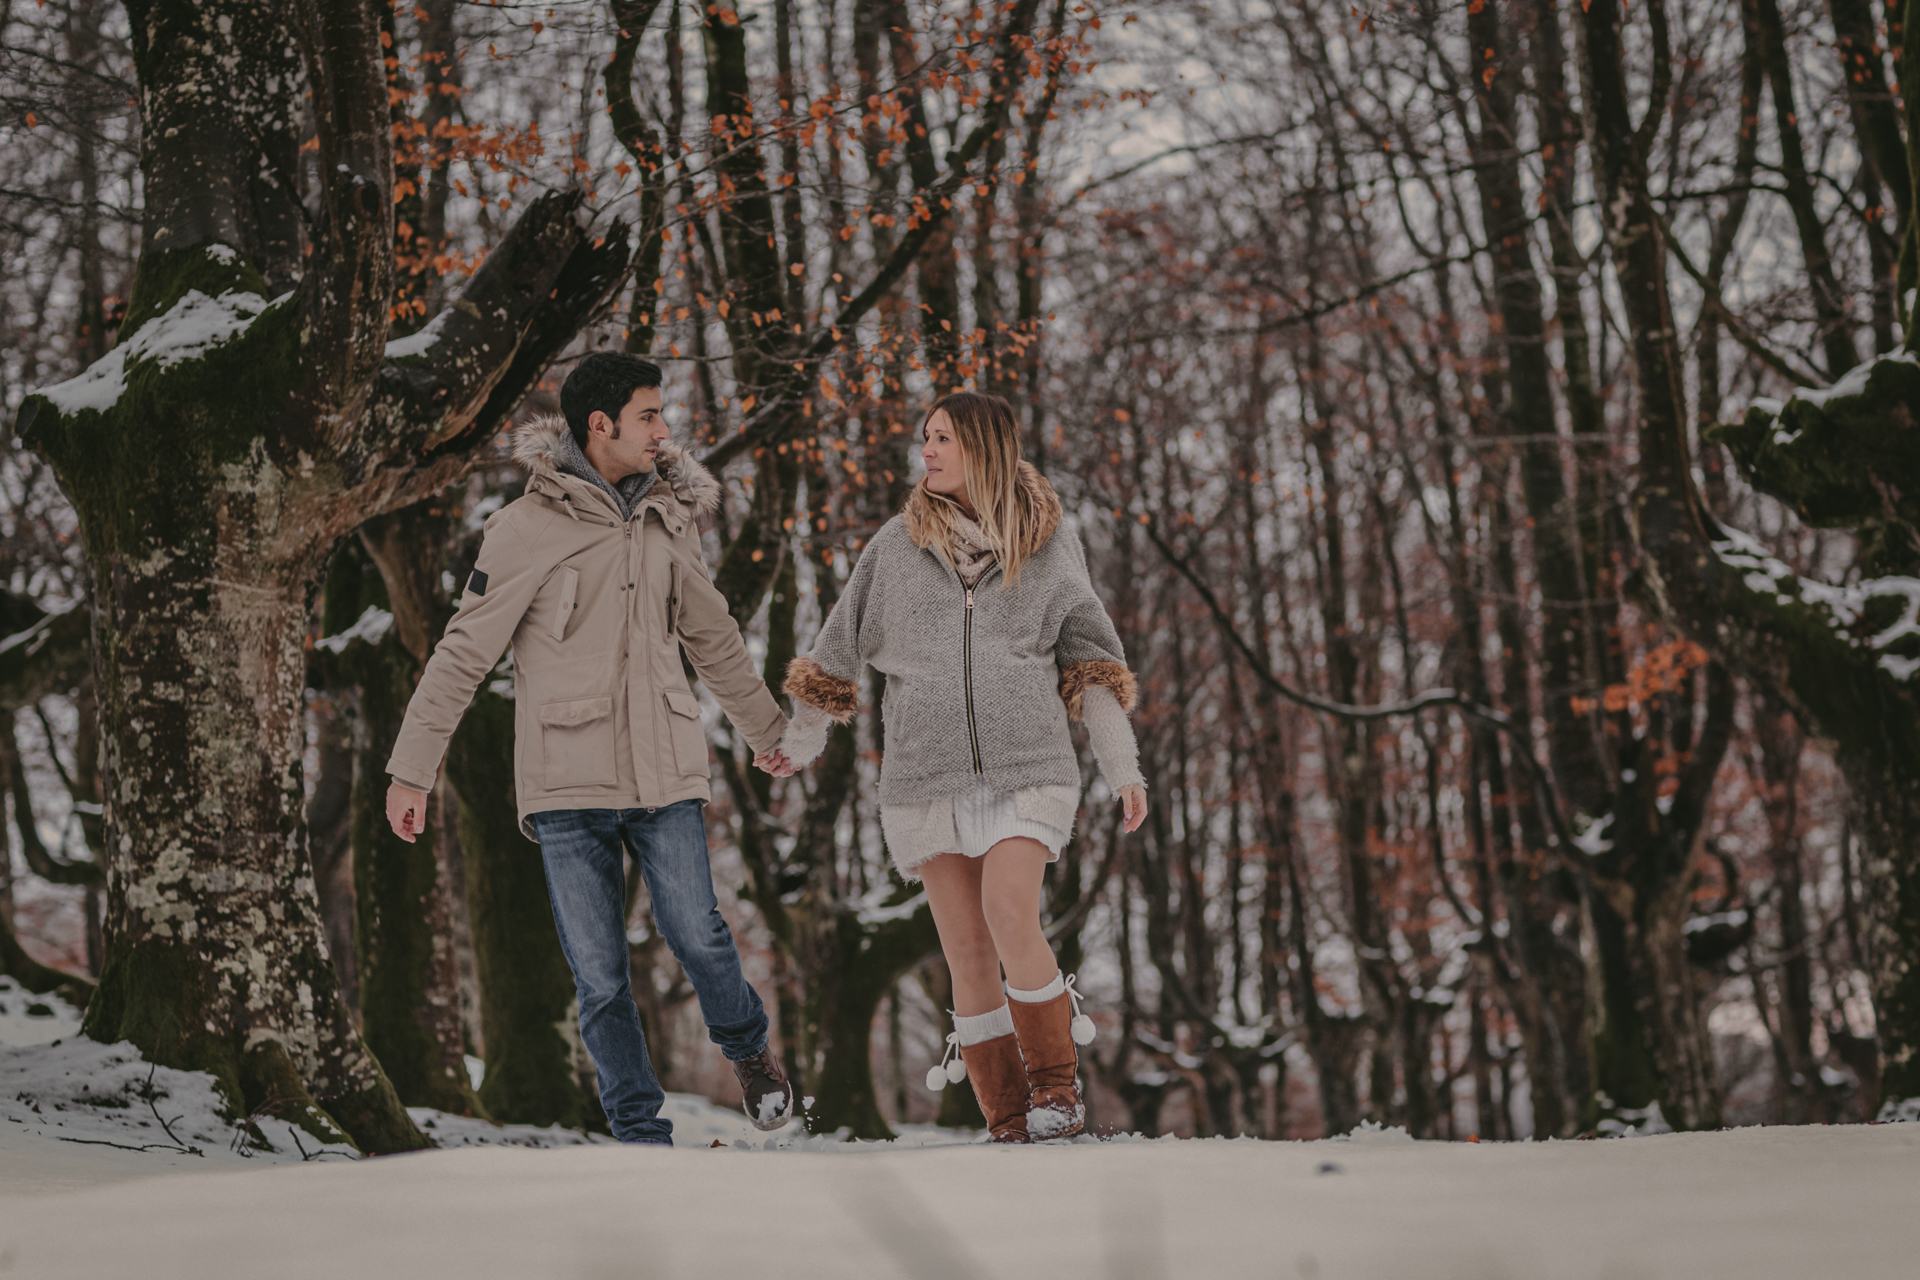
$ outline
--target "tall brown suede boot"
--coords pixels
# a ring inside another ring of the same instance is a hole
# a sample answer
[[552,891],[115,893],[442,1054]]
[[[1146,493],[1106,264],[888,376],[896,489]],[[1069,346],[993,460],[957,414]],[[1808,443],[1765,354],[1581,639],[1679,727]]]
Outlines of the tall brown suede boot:
[[1020,1047],[1015,1035],[1003,1035],[976,1044],[959,1047],[959,1053],[966,1066],[966,1077],[971,1084],[989,1127],[990,1142],[1028,1144],[1028,1113],[1030,1089]]
[[1027,1003],[1015,997],[1009,1002],[1017,1038],[1032,1090],[1026,1127],[1032,1141],[1066,1138],[1082,1132],[1086,1113],[1077,1080],[1077,1051],[1071,1028],[1074,1016],[1070,1003],[1072,993],[1064,990],[1059,996],[1041,1003]]

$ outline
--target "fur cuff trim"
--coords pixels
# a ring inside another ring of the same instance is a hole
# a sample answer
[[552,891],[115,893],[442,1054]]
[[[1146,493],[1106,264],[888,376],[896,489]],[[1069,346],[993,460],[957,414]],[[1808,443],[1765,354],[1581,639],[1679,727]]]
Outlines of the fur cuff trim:
[[813,658],[803,656],[793,659],[789,664],[782,688],[785,693],[799,701],[815,707],[826,713],[835,722],[843,725],[852,723],[859,707],[859,692],[856,683],[832,675]]
[[1135,675],[1122,664],[1103,660],[1074,663],[1062,675],[1060,693],[1071,719],[1082,719],[1082,697],[1086,689],[1097,686],[1110,689],[1124,711],[1131,712],[1137,703],[1137,683]]

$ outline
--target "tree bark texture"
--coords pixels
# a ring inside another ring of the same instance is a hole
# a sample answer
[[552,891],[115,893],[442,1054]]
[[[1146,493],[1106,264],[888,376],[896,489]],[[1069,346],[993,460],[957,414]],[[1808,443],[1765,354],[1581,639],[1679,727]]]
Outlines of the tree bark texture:
[[[334,542],[367,517],[419,499],[462,474],[557,350],[610,295],[626,266],[625,234],[616,229],[596,248],[577,217],[578,197],[552,195],[534,203],[467,286],[429,342],[389,359],[385,351],[394,262],[389,104],[373,4],[334,0],[290,10],[237,3],[137,0],[128,6],[141,91],[145,235],[119,347],[77,380],[25,400],[21,435],[49,461],[78,514],[92,572],[92,622],[107,786],[107,960],[87,1034],[132,1042],[161,1063],[215,1074],[236,1117],[268,1106],[319,1134],[381,1152],[425,1145],[348,1016],[324,945],[303,820],[303,696],[308,612]],[[320,216],[310,241],[295,193],[298,101],[309,88],[317,131]]]
[[519,831],[513,780],[514,707],[510,700],[483,688],[461,723],[450,747],[446,770],[460,798],[460,838],[466,864],[469,909],[478,975],[486,1068],[478,1097],[487,1114],[500,1122],[604,1128],[605,1122],[590,1075],[583,1079],[574,983],[554,923],[539,849]]
[[323,630],[336,635],[352,626],[367,608],[389,608],[393,621],[377,640],[353,639],[341,653],[337,671],[354,689],[350,834],[355,892],[355,938],[362,1031],[405,1104],[459,1113],[482,1112],[466,1070],[455,929],[456,906],[441,832],[410,843],[393,834],[386,818],[387,762],[424,662],[451,611],[440,582],[448,550],[449,519],[432,499],[371,520],[359,530],[360,555],[339,555],[328,580]]
[[[1804,583],[1750,541],[1721,529],[1704,510],[1693,486],[1660,226],[1648,194],[1645,158],[1658,111],[1636,130],[1630,120],[1620,37],[1622,14],[1613,0],[1593,0],[1581,26],[1589,87],[1588,120],[1637,377],[1641,479],[1633,498],[1634,535],[1640,557],[1635,588],[1659,614],[1685,630],[1721,664],[1757,683],[1830,743],[1859,808],[1873,914],[1871,964],[1878,1028],[1885,1055],[1883,1095],[1891,1106],[1920,1095],[1920,819],[1920,714],[1909,685],[1915,640],[1898,625],[1905,597],[1869,578],[1846,594],[1824,584]],[[1814,526],[1852,528],[1861,541],[1864,572],[1903,575],[1920,566],[1915,540],[1914,408],[1920,405],[1920,370],[1891,357],[1849,380],[1844,394],[1751,407],[1743,423],[1708,431],[1708,438],[1726,445],[1757,486],[1783,500]],[[1650,6],[1656,60],[1665,58],[1665,9]]]
[[394,835],[384,816],[389,779],[383,770],[421,667],[390,632],[378,645],[363,645],[356,664],[360,692],[354,725],[351,835],[355,892],[355,934],[362,1030],[405,1104],[459,1113],[479,1110],[464,1063],[450,885],[439,858],[440,842],[431,835],[409,843]]
[[[1687,717],[1692,699],[1677,699],[1676,750],[1692,753],[1685,778],[1667,813],[1659,809],[1653,787],[1653,759],[1637,760],[1636,780],[1620,790],[1606,856],[1594,865],[1588,917],[1596,931],[1589,971],[1604,979],[1625,975],[1634,1010],[1612,989],[1590,1012],[1596,1091],[1629,1111],[1658,1100],[1668,1123],[1677,1128],[1716,1127],[1720,1103],[1711,1068],[1711,1051],[1693,982],[1685,980],[1685,913],[1705,801],[1729,731],[1731,694],[1725,672],[1716,667],[1708,672],[1708,721],[1696,746]],[[1692,482],[1678,348],[1666,276],[1666,247],[1648,188],[1647,157],[1662,118],[1671,73],[1663,0],[1648,6],[1653,52],[1652,105],[1638,126],[1631,119],[1622,45],[1622,11],[1610,0],[1593,0],[1579,27],[1587,93],[1587,127],[1599,187],[1605,194],[1605,231],[1628,325],[1639,409],[1640,479],[1633,498],[1633,533],[1642,559],[1636,584],[1663,617],[1675,618],[1672,566],[1696,576],[1705,562],[1704,513]],[[1650,1065],[1657,1083],[1657,1097],[1636,1099]],[[1657,745],[1652,731],[1642,747]]]
[[1747,543],[1716,542],[1709,581],[1685,600],[1719,616],[1695,624],[1747,674],[1830,746],[1852,793],[1862,845],[1870,924],[1865,941],[1883,1061],[1880,1093],[1889,1107],[1920,1096],[1920,800],[1920,701],[1910,683],[1920,645],[1901,623],[1908,605],[1905,584],[1920,568],[1920,501],[1920,436],[1913,425],[1920,410],[1920,371],[1900,357],[1874,361],[1856,393],[1750,407],[1743,422],[1714,428],[1708,438],[1726,446],[1753,484],[1785,502],[1810,526],[1849,528],[1860,541],[1863,578],[1847,592],[1798,578]]

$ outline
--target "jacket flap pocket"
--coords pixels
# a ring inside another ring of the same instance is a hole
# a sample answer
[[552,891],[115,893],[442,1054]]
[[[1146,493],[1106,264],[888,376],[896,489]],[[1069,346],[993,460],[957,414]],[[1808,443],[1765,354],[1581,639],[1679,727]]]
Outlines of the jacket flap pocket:
[[608,716],[612,710],[612,696],[599,696],[543,703],[540,708],[539,720],[542,725],[563,727],[583,724]]
[[569,566],[560,568],[559,597],[549,629],[554,640],[564,640],[577,600],[579,575],[577,570]]
[[664,692],[665,699],[672,712],[696,720],[700,718],[700,708],[697,700],[690,691],[669,689]]

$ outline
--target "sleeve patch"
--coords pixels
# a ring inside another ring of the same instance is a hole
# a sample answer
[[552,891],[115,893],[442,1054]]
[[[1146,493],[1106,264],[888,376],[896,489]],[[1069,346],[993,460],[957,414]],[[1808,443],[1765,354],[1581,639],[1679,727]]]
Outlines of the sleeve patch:
[[477,596],[484,596],[488,583],[488,575],[484,572],[476,569],[472,572],[467,587],[468,591]]

